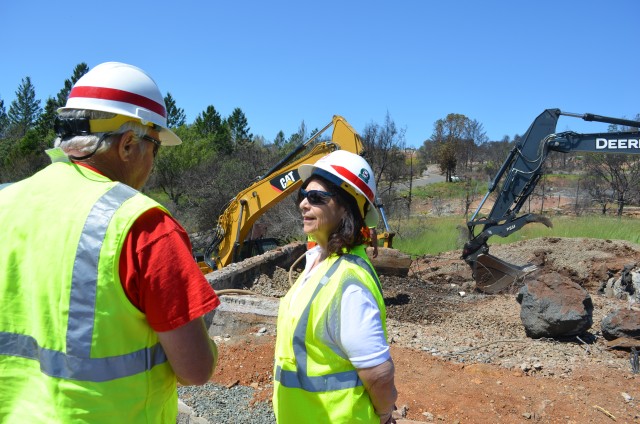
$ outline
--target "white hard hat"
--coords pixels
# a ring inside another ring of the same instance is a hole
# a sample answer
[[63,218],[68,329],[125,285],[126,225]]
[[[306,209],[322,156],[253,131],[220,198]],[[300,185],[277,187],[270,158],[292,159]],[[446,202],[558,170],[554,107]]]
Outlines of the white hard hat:
[[[146,72],[134,66],[117,62],[106,62],[96,66],[78,80],[71,90],[65,107],[59,108],[58,112],[71,109],[80,109],[93,110],[113,113],[138,120],[144,125],[154,125],[159,131],[159,138],[163,145],[178,145],[182,140],[167,127],[167,114],[164,99],[156,83]],[[114,124],[121,124],[123,120],[114,120]]]
[[[367,213],[364,217],[365,223],[368,227],[374,227],[378,224],[379,216],[375,204],[376,192],[377,192],[375,179],[371,168],[367,161],[359,155],[343,150],[337,150],[319,159],[314,165],[301,165],[298,170],[299,175],[303,181],[307,180],[313,174],[320,176],[341,187],[358,200],[358,197],[364,197],[369,204],[369,208]],[[364,205],[365,201],[357,203]]]

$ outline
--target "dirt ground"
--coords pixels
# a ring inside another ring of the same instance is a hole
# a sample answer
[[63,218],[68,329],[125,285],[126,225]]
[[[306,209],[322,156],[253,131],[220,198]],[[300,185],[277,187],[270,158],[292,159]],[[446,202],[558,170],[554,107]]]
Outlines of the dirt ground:
[[[640,423],[640,374],[632,374],[630,350],[609,349],[601,335],[600,324],[603,317],[615,309],[630,307],[627,301],[606,297],[598,292],[602,282],[621,271],[625,264],[640,264],[640,246],[625,242],[587,239],[542,238],[507,245],[491,246],[491,253],[511,263],[535,263],[540,269],[526,278],[554,271],[570,277],[588,291],[594,303],[593,326],[587,334],[566,340],[531,339],[526,336],[520,320],[520,305],[515,301],[516,285],[500,295],[486,295],[475,291],[470,269],[460,258],[460,250],[416,259],[407,278],[381,277],[388,314],[388,333],[396,369],[396,383],[399,394],[397,406],[407,419],[425,422],[461,423]],[[255,401],[270,401],[275,335],[257,327],[248,334],[219,341],[221,359],[213,382],[230,386],[238,384],[254,387],[256,391]],[[284,287],[275,279],[261,282],[272,293]]]

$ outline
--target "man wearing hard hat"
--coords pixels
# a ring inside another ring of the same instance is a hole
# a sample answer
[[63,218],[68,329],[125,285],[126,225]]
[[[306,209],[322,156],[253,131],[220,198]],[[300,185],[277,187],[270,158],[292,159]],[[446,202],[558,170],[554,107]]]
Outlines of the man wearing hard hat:
[[148,179],[159,147],[179,145],[182,140],[167,128],[167,116],[163,97],[155,82],[141,69],[122,63],[109,62],[96,66],[73,86],[65,107],[58,109],[55,148],[47,151],[53,163],[31,177],[0,189],[0,220],[3,224],[0,264],[0,421],[14,423],[80,422],[85,423],[175,423],[177,414],[176,380],[185,385],[205,384],[211,376],[217,360],[217,350],[207,331],[202,317],[221,303],[193,260],[187,233],[161,205],[139,192]]

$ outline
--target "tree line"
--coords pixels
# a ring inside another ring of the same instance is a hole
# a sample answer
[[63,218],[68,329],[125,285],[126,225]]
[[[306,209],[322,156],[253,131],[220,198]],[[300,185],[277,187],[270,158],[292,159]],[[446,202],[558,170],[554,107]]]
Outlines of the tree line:
[[[266,172],[281,159],[317,133],[318,129],[309,130],[303,120],[296,132],[287,136],[281,130],[272,141],[251,133],[248,120],[241,108],[235,108],[229,116],[223,116],[210,104],[188,124],[186,114],[172,94],[167,92],[165,98],[168,126],[184,141],[180,147],[160,149],[150,180],[143,191],[167,207],[191,232],[211,229],[232,198]],[[71,76],[62,82],[60,91],[55,96],[45,99],[43,108],[30,77],[23,78],[7,111],[4,100],[0,97],[0,183],[14,182],[32,175],[50,162],[44,150],[52,147],[55,138],[54,121],[56,110],[65,105],[72,86],[90,70],[86,63],[80,63],[74,68]],[[365,128],[367,137],[363,140],[368,159],[372,164],[380,187],[388,186],[386,192],[392,192],[395,181],[404,175],[404,132],[397,129],[394,123],[388,115],[384,126],[372,123]],[[291,213],[286,212],[285,207],[290,207],[295,211],[294,205],[285,205],[276,219],[290,219]],[[324,136],[317,141],[327,141],[329,136]],[[282,227],[275,222],[273,228]]]
[[[272,141],[251,133],[249,122],[241,108],[235,108],[229,116],[224,117],[210,104],[190,123],[186,122],[186,114],[169,91],[164,98],[167,107],[168,125],[184,142],[180,147],[161,149],[145,192],[160,201],[191,231],[202,231],[212,228],[229,201],[287,154],[318,132],[318,128],[309,130],[303,120],[296,132],[287,136],[281,130]],[[521,138],[518,134],[498,141],[489,141],[481,123],[464,115],[452,113],[434,123],[432,133],[418,149],[407,148],[404,129],[398,128],[388,112],[382,125],[371,121],[360,133],[365,147],[365,157],[371,164],[377,179],[378,194],[387,214],[391,216],[407,207],[407,197],[398,195],[407,179],[420,175],[428,164],[437,164],[449,182],[457,173],[475,178],[492,177]],[[55,136],[53,124],[57,108],[64,106],[71,88],[89,69],[86,63],[80,63],[74,68],[70,77],[62,82],[60,91],[53,97],[47,97],[42,108],[30,77],[23,78],[7,111],[4,100],[0,97],[0,183],[16,181],[29,176],[46,166],[49,162],[44,150],[51,147]],[[620,208],[636,196],[640,161],[632,155],[583,155],[594,157],[586,160],[592,170],[584,184],[600,202],[617,202]],[[270,217],[272,228],[287,227],[277,220],[297,220],[292,200]],[[548,166],[554,165],[556,159],[552,154]],[[564,159],[566,163],[574,155],[568,154]]]

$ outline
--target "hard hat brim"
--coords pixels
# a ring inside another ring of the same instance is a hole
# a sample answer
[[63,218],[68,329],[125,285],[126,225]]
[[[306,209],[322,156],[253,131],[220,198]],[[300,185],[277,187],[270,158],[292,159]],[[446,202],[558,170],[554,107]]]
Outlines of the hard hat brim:
[[170,146],[181,145],[182,141],[174,132],[167,128],[162,128],[159,133],[159,138],[161,142],[162,146]]

